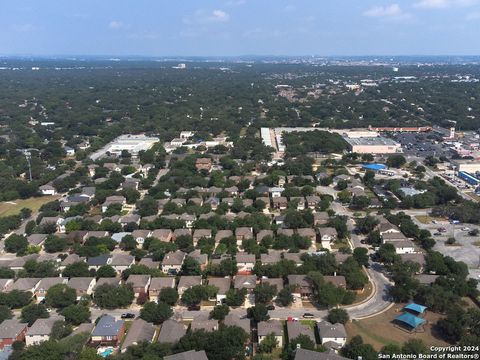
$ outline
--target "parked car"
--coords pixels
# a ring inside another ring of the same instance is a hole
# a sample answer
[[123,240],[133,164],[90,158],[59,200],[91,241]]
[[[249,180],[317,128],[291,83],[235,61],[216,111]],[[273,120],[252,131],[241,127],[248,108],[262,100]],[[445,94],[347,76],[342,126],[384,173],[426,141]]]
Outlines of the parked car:
[[311,313],[304,313],[302,317],[306,319],[310,319],[314,318],[314,315]]
[[271,304],[267,306],[267,310],[275,310],[275,306]]
[[200,309],[200,305],[197,304],[193,305],[188,306],[187,310],[188,309],[190,311],[199,311]]
[[131,313],[123,313],[121,316],[122,319],[131,319],[135,318],[135,314]]

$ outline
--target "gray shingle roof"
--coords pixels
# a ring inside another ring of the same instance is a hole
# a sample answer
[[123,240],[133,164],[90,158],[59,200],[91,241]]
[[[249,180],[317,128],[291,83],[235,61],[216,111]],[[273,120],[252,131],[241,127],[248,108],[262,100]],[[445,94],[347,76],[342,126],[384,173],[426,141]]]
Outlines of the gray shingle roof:
[[114,316],[105,315],[101,317],[92,333],[92,336],[117,336],[120,330],[124,324],[124,320],[115,320]]
[[186,329],[184,325],[172,319],[167,319],[162,325],[157,341],[161,343],[171,343],[173,344],[179,341],[181,337],[183,337],[186,333]]
[[151,342],[155,334],[156,329],[154,325],[140,318],[136,318],[133,322],[129,329],[129,330],[121,347],[122,350],[132,345],[139,344],[137,343],[144,340],[150,342]]

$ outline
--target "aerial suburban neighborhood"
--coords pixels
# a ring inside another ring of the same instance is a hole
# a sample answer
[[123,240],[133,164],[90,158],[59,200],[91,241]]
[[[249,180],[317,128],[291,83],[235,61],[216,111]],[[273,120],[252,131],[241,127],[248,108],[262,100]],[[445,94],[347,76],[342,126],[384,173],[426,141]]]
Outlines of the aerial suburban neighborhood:
[[[0,360],[365,360],[478,359],[480,347],[480,58],[469,51],[478,46],[478,1],[416,0],[388,4],[367,2],[263,1],[239,0],[198,2],[106,1],[69,4],[57,1],[6,0],[0,12],[3,27],[0,36]],[[434,22],[440,12],[451,20]],[[294,55],[333,53],[336,56]],[[444,35],[431,38],[440,28]]]

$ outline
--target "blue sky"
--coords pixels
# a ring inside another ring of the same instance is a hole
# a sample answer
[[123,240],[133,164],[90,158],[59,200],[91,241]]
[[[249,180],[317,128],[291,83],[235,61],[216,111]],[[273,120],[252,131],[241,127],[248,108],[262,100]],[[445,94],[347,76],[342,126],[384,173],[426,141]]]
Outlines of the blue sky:
[[0,0],[0,55],[118,55],[176,56],[187,55],[211,56],[220,55],[448,55],[452,54],[480,55],[480,0],[225,0],[81,0]]

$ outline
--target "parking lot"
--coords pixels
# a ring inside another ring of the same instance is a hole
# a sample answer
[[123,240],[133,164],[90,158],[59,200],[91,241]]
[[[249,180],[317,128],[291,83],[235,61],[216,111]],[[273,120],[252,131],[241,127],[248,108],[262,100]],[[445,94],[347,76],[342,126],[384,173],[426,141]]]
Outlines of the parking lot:
[[[456,260],[465,262],[468,266],[471,277],[479,280],[480,270],[480,247],[475,244],[480,242],[480,236],[471,236],[468,234],[469,230],[461,230],[467,228],[471,230],[476,229],[480,230],[479,226],[468,224],[434,224],[435,223],[425,224],[420,222],[414,217],[412,217],[417,225],[424,229],[428,230],[432,233],[433,237],[436,241],[436,243],[433,249],[447,256],[450,256]],[[450,237],[455,237],[457,244],[453,245],[448,245],[444,242]],[[445,228],[446,231],[441,233],[441,235],[433,235],[439,233],[438,228]]]
[[441,142],[435,143],[435,140],[431,138],[433,136],[430,134],[416,133],[401,133],[393,135],[393,139],[400,143],[402,147],[405,154],[411,156],[416,156],[420,157],[425,158],[429,156],[437,156],[444,155],[448,157],[451,155],[449,150],[447,146],[442,144]]

